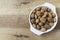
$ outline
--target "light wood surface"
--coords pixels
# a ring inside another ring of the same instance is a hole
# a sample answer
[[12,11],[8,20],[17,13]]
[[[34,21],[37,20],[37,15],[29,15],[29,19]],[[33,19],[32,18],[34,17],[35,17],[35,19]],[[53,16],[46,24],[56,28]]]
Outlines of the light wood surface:
[[[17,34],[17,35],[23,35],[23,36],[19,37],[16,38],[17,40],[60,40],[60,0],[0,0],[0,15],[2,15],[0,16],[1,19],[0,20],[2,20],[2,21],[0,21],[0,34],[14,35]],[[31,32],[29,29],[28,15],[29,16],[29,13],[33,7],[34,8],[36,6],[44,3],[47,2],[51,3],[56,6],[57,14],[58,14],[58,23],[55,29],[53,31],[49,32],[50,33],[44,34],[45,35],[38,36]],[[5,37],[2,35],[2,37]],[[8,37],[11,37],[11,36],[8,36]],[[3,16],[2,18],[1,16]],[[8,19],[10,19],[8,20]],[[24,36],[26,36],[24,37]],[[7,16],[7,17],[6,17]],[[1,35],[0,35],[1,36]],[[6,35],[5,35],[6,36]],[[15,37],[14,37],[15,38]],[[3,40],[3,39],[2,40]]]

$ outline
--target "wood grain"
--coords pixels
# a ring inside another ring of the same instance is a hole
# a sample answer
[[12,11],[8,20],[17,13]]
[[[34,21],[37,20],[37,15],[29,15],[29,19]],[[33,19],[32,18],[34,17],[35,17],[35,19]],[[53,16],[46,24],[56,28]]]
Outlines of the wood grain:
[[[8,16],[8,17],[5,17],[5,19],[4,18],[2,20],[4,21],[3,23],[1,21],[2,25],[0,25],[0,34],[17,35],[19,36],[19,35],[24,35],[22,37],[17,37],[17,40],[60,40],[60,27],[59,26],[60,26],[60,0],[52,0],[52,1],[51,0],[0,0],[0,15],[4,16],[4,15],[6,16],[6,15],[10,15],[10,17]],[[35,35],[34,33],[33,33],[29,30],[29,22],[28,22],[29,20],[28,20],[29,14],[32,8],[34,8],[35,6],[40,5],[46,2],[48,2],[51,3],[56,6],[57,14],[58,14],[58,23],[56,27],[53,31],[51,31],[52,32],[47,33],[40,36]],[[11,20],[11,18],[14,18],[17,17],[16,19]],[[6,23],[6,24],[4,22],[8,22],[9,24]],[[10,20],[7,20],[7,18],[9,18]],[[12,16],[15,15],[15,17]],[[11,21],[13,21],[12,23]],[[11,25],[14,24],[14,25]],[[4,19],[4,20],[3,20]],[[6,20],[5,20],[6,19]],[[14,20],[14,21],[13,20]],[[5,25],[4,24],[5,24]],[[10,26],[9,25],[10,25]]]

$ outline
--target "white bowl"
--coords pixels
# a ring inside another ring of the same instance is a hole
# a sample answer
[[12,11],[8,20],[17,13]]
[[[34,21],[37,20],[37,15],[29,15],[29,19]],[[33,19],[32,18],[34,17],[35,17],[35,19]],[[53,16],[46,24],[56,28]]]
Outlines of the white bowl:
[[[41,35],[48,32],[52,31],[55,27],[58,21],[58,19],[55,6],[49,3],[44,3],[44,4],[36,6],[36,7],[32,9],[29,15],[29,18],[30,30],[31,31],[36,34],[39,35]],[[52,10],[52,12],[56,14],[56,21],[53,26],[49,29],[47,31],[43,32],[34,28],[31,23],[30,20],[30,16],[33,10],[37,8],[37,7],[41,7],[44,6]]]

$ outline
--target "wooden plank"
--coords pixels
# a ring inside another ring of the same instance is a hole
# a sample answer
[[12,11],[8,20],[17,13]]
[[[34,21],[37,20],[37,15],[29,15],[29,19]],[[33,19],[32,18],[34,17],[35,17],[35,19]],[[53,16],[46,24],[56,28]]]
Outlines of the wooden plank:
[[[8,33],[8,35],[23,35],[22,37],[17,37],[17,40],[60,40],[59,36],[60,38],[60,26],[59,28],[60,24],[60,0],[51,0],[53,1],[49,0],[0,0],[0,15],[15,15],[18,16],[17,23],[16,21],[16,26],[8,26],[10,27],[6,26],[2,25],[4,26],[0,26],[0,34],[6,34],[5,37]],[[29,28],[29,24],[28,20],[29,14],[32,8],[34,8],[34,7],[43,3],[44,3],[47,2],[51,3],[56,6],[58,17],[59,18],[58,23],[55,29],[52,31],[46,34],[39,36],[38,36],[31,32]],[[9,37],[11,36],[7,36]],[[3,14],[1,14],[1,13],[2,13]],[[10,18],[10,20],[11,20],[11,19]],[[5,21],[6,21],[6,20],[5,19]],[[7,27],[8,27],[8,28],[7,29]],[[12,36],[12,38],[13,38],[13,37]],[[15,37],[14,36],[14,38],[15,38]]]
[[[27,28],[22,28],[14,29],[10,28],[12,29],[8,28],[0,28],[0,34],[3,35],[13,35],[11,36],[16,35],[24,35],[21,37],[17,37],[18,40],[38,40],[36,39],[41,40],[57,40],[58,39],[59,40],[60,34],[59,36],[60,32],[60,28],[59,30],[58,25],[54,30],[46,34],[39,36],[38,36],[33,33]],[[27,36],[27,37],[26,38],[26,36]]]

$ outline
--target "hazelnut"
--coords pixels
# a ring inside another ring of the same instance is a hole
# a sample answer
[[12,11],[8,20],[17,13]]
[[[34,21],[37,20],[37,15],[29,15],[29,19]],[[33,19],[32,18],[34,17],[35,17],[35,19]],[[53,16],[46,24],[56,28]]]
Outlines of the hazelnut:
[[46,31],[46,28],[41,28],[41,31],[44,32]]

